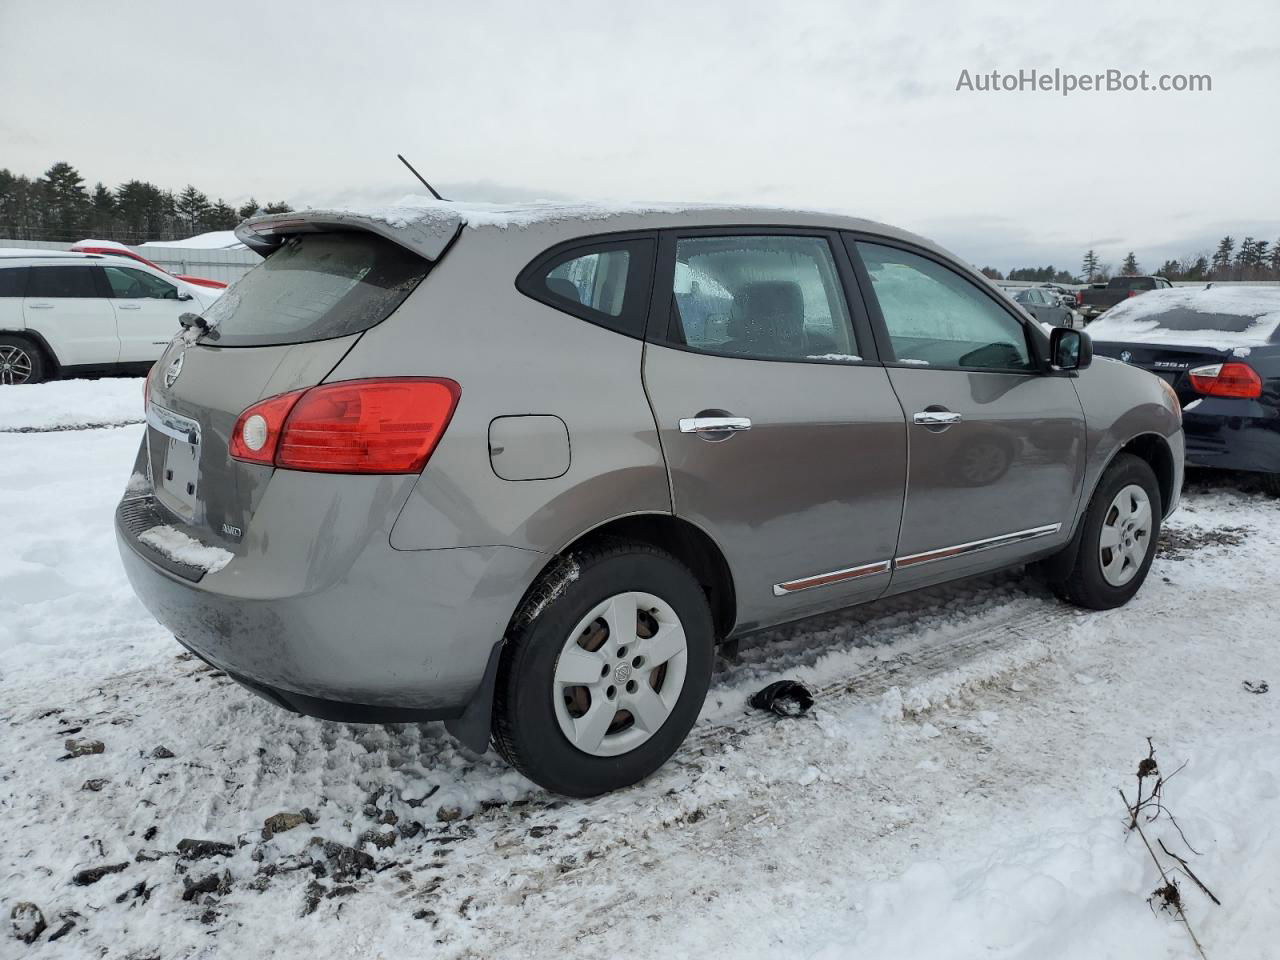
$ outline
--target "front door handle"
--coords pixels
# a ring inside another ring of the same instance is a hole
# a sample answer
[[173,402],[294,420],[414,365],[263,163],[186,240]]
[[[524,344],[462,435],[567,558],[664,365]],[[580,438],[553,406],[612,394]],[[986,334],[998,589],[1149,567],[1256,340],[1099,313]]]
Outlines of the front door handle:
[[140,310],[142,305],[134,303],[123,303],[117,305],[117,309],[128,310]]
[[52,309],[54,305],[48,302],[26,302],[26,307],[34,309]]
[[928,409],[914,414],[913,423],[932,427],[947,426],[961,422],[964,417],[959,413],[944,410]]
[[699,435],[702,439],[714,441],[727,439],[735,433],[750,430],[753,424],[749,418],[726,416],[700,416],[689,418],[682,418],[679,422],[679,430],[683,433]]

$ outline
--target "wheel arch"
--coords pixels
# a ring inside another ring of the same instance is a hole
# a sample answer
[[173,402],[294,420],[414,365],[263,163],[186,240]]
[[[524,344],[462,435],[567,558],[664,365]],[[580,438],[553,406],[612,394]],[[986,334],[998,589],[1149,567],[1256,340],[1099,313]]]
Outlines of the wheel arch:
[[1114,449],[1093,480],[1087,495],[1082,499],[1074,524],[1072,537],[1059,552],[1037,562],[1037,567],[1048,580],[1058,579],[1074,566],[1086,515],[1098,488],[1107,472],[1121,454],[1130,453],[1150,465],[1156,477],[1162,501],[1162,513],[1167,517],[1177,473],[1172,451],[1166,438],[1159,433],[1147,431],[1135,435]]
[[[712,537],[694,523],[669,513],[644,512],[617,517],[601,523],[581,533],[557,551],[557,557],[562,557],[587,544],[600,539],[626,539],[648,544],[670,553],[689,568],[707,595],[718,640],[727,637],[735,626],[737,617],[736,594],[732,572],[722,550]],[[556,561],[552,560],[535,579],[535,585]]]

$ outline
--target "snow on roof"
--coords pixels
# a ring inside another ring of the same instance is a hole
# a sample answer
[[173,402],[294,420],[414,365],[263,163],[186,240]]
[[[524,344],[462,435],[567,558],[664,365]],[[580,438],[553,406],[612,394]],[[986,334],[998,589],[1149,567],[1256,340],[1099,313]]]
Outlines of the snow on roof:
[[393,204],[352,209],[313,209],[254,217],[238,226],[235,234],[251,248],[266,253],[277,241],[273,237],[295,231],[298,224],[309,223],[341,228],[355,226],[382,234],[434,261],[461,227],[506,229],[652,215],[716,214],[729,222],[748,223],[757,215],[761,222],[785,223],[793,218],[799,223],[826,224],[833,220],[846,220],[850,226],[870,226],[886,233],[932,246],[931,242],[895,228],[828,211],[806,211],[760,205],[747,205],[622,201],[557,201],[543,200],[508,204],[494,203],[441,201],[418,195],[408,195]]
[[[1141,294],[1121,302],[1089,325],[1088,330],[1094,340],[1114,342],[1165,343],[1221,349],[1262,345],[1271,341],[1280,326],[1280,286],[1225,286],[1160,289]],[[1240,322],[1224,322],[1223,318],[1238,318]],[[1197,317],[1203,317],[1202,325],[1197,323]]]

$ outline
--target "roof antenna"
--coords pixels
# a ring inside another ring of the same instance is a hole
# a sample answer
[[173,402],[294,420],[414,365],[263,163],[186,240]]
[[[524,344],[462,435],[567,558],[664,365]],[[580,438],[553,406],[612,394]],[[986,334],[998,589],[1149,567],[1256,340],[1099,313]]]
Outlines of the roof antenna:
[[440,195],[411,164],[402,154],[397,154],[398,158],[418,180],[422,183],[435,199],[445,202],[445,198]]

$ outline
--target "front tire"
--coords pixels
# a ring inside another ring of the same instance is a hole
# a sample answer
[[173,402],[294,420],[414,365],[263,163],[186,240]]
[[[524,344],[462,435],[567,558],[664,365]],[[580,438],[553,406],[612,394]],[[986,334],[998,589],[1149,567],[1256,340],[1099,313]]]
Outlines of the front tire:
[[1082,521],[1082,529],[1074,566],[1066,578],[1052,586],[1062,599],[1079,606],[1097,610],[1111,609],[1127,603],[1144,582],[1153,559],[1160,531],[1163,508],[1158,482],[1150,465],[1139,457],[1122,453],[1109,466],[1100,481]]
[[708,601],[692,573],[672,556],[649,545],[620,541],[582,551],[549,572],[530,592],[508,633],[495,688],[493,739],[500,753],[525,776],[549,790],[575,797],[595,796],[633,784],[660,768],[684,741],[703,704],[713,668],[714,628]]
[[7,334],[0,334],[0,385],[32,384],[41,382],[46,378],[47,366],[43,353],[38,346],[25,337]]

